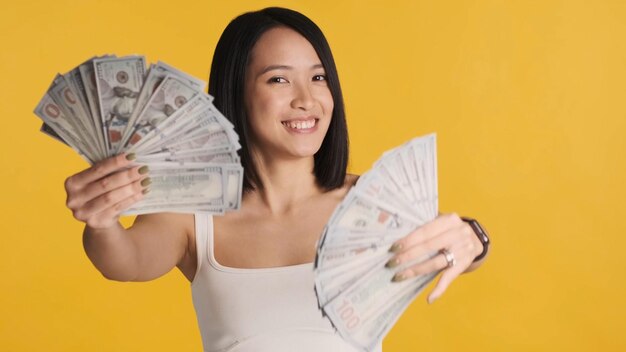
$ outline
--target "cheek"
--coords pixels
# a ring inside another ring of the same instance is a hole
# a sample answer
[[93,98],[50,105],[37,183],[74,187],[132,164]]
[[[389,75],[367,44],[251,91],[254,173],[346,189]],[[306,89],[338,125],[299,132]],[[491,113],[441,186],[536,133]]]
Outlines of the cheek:
[[334,107],[334,100],[329,90],[324,96],[323,101],[322,99],[322,104],[324,111],[325,114],[330,117],[332,115]]
[[261,119],[274,118],[279,112],[281,104],[280,100],[284,97],[264,91],[255,91],[253,97],[255,98],[247,104],[247,108],[250,114],[249,115],[251,119]]

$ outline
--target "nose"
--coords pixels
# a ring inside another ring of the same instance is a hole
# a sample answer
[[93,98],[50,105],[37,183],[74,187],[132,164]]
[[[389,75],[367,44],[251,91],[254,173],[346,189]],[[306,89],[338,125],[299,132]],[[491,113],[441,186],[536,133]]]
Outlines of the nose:
[[291,104],[292,108],[297,109],[305,110],[310,110],[314,107],[315,101],[314,97],[311,91],[309,86],[306,84],[297,84],[294,89],[294,95]]

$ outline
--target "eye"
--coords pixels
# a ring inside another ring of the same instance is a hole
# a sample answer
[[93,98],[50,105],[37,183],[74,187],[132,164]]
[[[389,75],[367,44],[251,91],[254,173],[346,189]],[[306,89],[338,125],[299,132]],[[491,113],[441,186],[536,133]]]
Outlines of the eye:
[[273,76],[275,77],[271,77],[268,81],[268,83],[288,83],[288,81],[283,77],[277,76]]
[[313,81],[325,81],[327,80],[326,75],[314,75],[313,77]]

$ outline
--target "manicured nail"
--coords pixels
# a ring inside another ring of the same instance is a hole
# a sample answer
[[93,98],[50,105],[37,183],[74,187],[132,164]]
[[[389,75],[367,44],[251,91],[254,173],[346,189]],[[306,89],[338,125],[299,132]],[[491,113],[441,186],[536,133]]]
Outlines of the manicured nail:
[[400,263],[400,259],[398,258],[393,258],[387,262],[386,265],[387,268],[393,268],[399,265]]
[[406,275],[398,273],[399,274],[394,275],[392,282],[399,282],[405,280],[407,278]]
[[437,298],[438,297],[429,296],[427,300],[428,304],[432,304]]
[[390,247],[389,251],[392,252],[397,252],[402,249],[402,244],[399,244],[395,243]]
[[126,157],[127,160],[135,160],[136,158],[136,154],[134,153],[129,153],[131,154],[127,154]]
[[150,178],[147,178],[141,181],[141,186],[145,187],[151,184],[152,182]]
[[142,194],[146,195],[147,194],[150,192],[150,188],[146,188],[142,190]]
[[149,171],[149,167],[146,165],[143,166],[138,169],[138,173],[141,174],[145,174]]

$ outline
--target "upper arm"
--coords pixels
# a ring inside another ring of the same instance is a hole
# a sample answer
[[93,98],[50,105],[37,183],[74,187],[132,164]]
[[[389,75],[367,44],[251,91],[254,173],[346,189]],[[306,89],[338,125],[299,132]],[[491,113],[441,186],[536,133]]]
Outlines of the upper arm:
[[137,275],[133,281],[148,281],[164,275],[180,264],[187,260],[190,256],[190,250],[194,232],[194,219],[192,214],[158,213],[137,216],[134,225],[128,230],[135,248],[137,268]]

